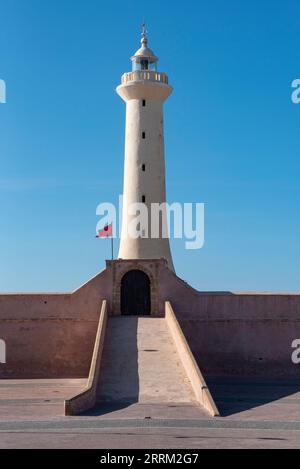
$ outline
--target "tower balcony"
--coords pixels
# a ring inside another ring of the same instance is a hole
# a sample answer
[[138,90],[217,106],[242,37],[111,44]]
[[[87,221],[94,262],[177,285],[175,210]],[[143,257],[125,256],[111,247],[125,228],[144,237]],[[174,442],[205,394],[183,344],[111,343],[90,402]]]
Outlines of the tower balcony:
[[129,72],[122,75],[121,81],[122,85],[124,85],[130,82],[145,81],[156,82],[166,84],[168,84],[168,76],[164,73],[155,71],[145,70],[137,70],[135,71]]

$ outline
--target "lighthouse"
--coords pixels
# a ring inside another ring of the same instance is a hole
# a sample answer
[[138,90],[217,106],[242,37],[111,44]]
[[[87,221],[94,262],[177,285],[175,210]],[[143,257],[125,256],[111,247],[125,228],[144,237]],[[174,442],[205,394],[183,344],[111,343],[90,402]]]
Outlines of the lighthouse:
[[[121,79],[121,83],[116,90],[118,94],[126,103],[126,123],[123,204],[122,224],[119,255],[119,259],[166,259],[169,269],[174,270],[170,248],[167,223],[165,169],[163,104],[171,94],[173,89],[169,84],[167,74],[157,71],[158,58],[148,46],[147,32],[143,24],[141,46],[131,58],[132,64],[132,71],[124,74]],[[146,229],[133,236],[129,229],[132,223],[136,220],[137,214],[135,210],[136,204],[145,209],[138,212],[142,217],[147,211],[147,218]]]

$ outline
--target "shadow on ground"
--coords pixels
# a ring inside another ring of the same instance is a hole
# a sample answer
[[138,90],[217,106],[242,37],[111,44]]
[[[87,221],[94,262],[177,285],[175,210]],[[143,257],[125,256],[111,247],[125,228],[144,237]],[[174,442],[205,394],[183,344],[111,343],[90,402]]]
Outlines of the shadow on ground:
[[103,416],[107,414],[111,414],[118,411],[123,410],[125,410],[130,407],[138,401],[133,401],[135,402],[116,402],[108,403],[106,402],[102,403],[98,402],[95,407],[81,414],[83,416]]
[[300,404],[300,380],[291,379],[287,380],[255,377],[228,377],[206,376],[206,380],[215,401],[220,412],[221,416],[225,417],[256,409],[263,406],[273,403],[277,403],[284,406]]

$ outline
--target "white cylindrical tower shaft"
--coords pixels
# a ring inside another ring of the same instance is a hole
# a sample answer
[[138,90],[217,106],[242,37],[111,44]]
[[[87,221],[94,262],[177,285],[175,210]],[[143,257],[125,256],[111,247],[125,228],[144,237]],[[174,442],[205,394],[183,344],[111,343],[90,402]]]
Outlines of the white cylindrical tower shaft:
[[[166,226],[166,210],[164,205],[160,205],[160,210],[155,209],[153,204],[162,204],[166,203],[164,143],[163,116],[163,104],[172,91],[172,87],[168,85],[168,78],[166,74],[157,72],[156,67],[157,58],[148,47],[146,34],[143,30],[142,39],[142,46],[132,58],[133,66],[133,71],[123,75],[121,85],[117,87],[117,92],[126,103],[126,124],[123,213],[119,258],[124,259],[152,259],[165,258],[170,269],[174,270]],[[137,220],[136,204],[138,203],[148,210],[147,229],[138,236],[132,236],[128,229],[132,220]],[[159,223],[156,232],[152,231],[160,211]]]

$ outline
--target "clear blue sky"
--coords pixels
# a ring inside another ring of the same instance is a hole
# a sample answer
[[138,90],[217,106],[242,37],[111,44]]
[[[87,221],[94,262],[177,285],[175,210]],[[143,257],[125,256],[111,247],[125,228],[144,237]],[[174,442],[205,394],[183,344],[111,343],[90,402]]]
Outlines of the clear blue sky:
[[0,107],[0,291],[61,291],[73,289],[101,270],[110,254],[108,240],[95,240],[96,204],[105,201],[115,202],[122,191],[125,108],[114,89],[123,73],[130,70],[129,56],[139,47],[139,26],[144,15],[148,24],[150,46],[160,58],[159,69],[168,73],[174,92],[165,107],[165,128],[168,201],[204,202],[206,206],[205,247],[198,251],[186,251],[182,240],[171,243],[177,274],[201,290],[245,290],[300,291],[300,241],[299,138],[300,106],[291,103],[291,81],[300,77],[299,42],[300,3],[296,0],[235,0],[171,1],[29,0],[0,0],[0,77],[7,82],[7,104]]

